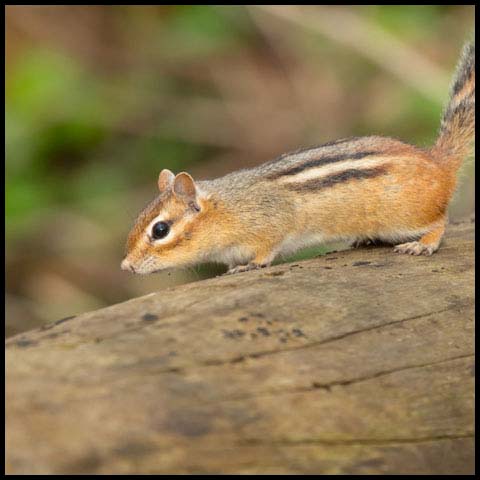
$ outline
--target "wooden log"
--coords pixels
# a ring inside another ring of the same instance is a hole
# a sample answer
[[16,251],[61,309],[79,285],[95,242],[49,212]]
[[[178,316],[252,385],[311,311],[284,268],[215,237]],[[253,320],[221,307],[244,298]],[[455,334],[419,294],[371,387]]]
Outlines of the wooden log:
[[473,221],[448,226],[447,237],[438,253],[429,258],[394,254],[391,248],[378,247],[336,252],[311,260],[192,283],[61,321],[9,339],[6,343],[6,470],[8,474],[97,473],[215,473],[474,474],[474,264]]

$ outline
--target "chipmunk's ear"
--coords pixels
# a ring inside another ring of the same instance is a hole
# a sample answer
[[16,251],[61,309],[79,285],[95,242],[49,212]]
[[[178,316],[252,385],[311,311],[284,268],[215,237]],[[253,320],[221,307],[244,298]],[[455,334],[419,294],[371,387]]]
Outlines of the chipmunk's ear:
[[158,182],[158,186],[160,193],[163,193],[167,191],[172,188],[175,177],[175,176],[171,171],[167,169],[163,169],[159,175]]
[[188,205],[198,211],[200,210],[198,202],[198,198],[197,189],[195,183],[193,179],[189,174],[185,172],[181,172],[175,176],[173,188],[174,194]]

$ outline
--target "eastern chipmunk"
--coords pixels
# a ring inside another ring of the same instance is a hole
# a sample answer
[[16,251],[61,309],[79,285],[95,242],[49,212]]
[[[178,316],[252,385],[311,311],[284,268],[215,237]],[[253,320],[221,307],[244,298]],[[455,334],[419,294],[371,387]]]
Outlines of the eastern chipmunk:
[[162,170],[158,179],[159,194],[140,214],[128,237],[122,268],[142,275],[173,267],[191,266],[207,261],[227,264],[229,274],[270,265],[277,255],[292,253],[304,247],[329,241],[351,241],[356,243],[377,240],[396,244],[393,251],[415,255],[430,255],[438,249],[445,229],[447,207],[456,186],[456,171],[470,151],[475,129],[475,46],[473,42],[464,47],[441,123],[438,139],[431,149],[419,148],[395,139],[376,136],[346,138],[283,155],[274,160],[254,168],[237,171],[217,179],[196,182],[186,171],[175,175],[169,170]]

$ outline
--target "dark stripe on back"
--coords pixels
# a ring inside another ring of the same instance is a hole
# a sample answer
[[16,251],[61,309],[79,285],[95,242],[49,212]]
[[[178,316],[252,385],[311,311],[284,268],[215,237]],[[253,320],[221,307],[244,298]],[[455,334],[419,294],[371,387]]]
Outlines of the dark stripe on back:
[[349,142],[353,142],[359,140],[364,137],[349,137],[327,142],[323,144],[306,147],[302,147],[296,150],[285,153],[264,164],[265,165],[269,165],[274,164],[281,160],[285,159],[285,158],[297,155],[311,150],[316,150],[325,147],[329,147]]
[[325,188],[333,187],[338,184],[345,183],[351,180],[359,180],[376,177],[388,173],[387,165],[381,165],[381,166],[365,169],[348,169],[322,178],[318,178],[296,183],[287,183],[283,185],[290,190],[299,191],[315,191]]
[[325,156],[309,160],[299,165],[296,165],[281,171],[270,174],[266,178],[270,180],[273,180],[283,176],[294,175],[307,169],[337,162],[346,160],[359,159],[376,154],[379,152],[371,151],[363,151],[365,152],[345,153],[335,155]]

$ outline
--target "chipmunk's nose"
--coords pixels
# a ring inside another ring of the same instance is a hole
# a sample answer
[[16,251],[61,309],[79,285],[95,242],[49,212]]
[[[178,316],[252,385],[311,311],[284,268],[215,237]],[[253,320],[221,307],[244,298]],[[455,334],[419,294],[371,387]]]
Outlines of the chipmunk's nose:
[[122,261],[121,265],[121,269],[124,270],[128,270],[134,273],[135,273],[134,267],[131,264],[127,258],[126,258]]

